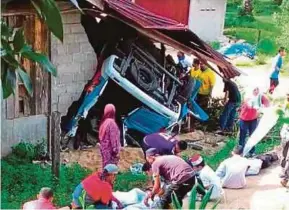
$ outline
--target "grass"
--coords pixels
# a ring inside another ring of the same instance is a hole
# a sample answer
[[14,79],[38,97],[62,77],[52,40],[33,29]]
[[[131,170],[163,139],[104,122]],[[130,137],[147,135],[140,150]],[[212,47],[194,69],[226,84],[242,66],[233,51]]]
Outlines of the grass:
[[249,44],[250,43],[256,46],[258,37],[259,31],[261,32],[260,41],[257,47],[257,53],[264,54],[272,56],[277,53],[278,47],[276,42],[276,38],[278,35],[280,30],[274,22],[273,18],[273,14],[280,11],[280,7],[270,0],[255,0],[254,3],[254,7],[253,16],[239,16],[239,9],[238,5],[242,3],[239,1],[229,1],[225,20],[225,30],[224,34],[228,36],[246,40]]

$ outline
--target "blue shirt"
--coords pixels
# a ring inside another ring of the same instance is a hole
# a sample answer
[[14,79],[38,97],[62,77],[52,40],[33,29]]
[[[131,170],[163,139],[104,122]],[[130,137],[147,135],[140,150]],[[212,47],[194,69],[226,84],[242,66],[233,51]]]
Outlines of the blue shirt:
[[282,66],[283,62],[283,60],[280,54],[279,54],[274,58],[273,62],[273,66],[272,67],[273,71],[270,78],[273,79],[278,79],[280,70]]

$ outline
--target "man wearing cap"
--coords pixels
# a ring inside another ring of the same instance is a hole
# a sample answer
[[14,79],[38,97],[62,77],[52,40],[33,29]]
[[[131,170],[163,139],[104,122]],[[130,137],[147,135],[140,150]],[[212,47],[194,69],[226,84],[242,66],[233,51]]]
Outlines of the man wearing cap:
[[145,154],[145,151],[151,148],[155,148],[156,149],[158,154],[161,155],[176,155],[181,152],[187,149],[187,143],[184,141],[179,141],[171,136],[165,133],[153,133],[155,134],[150,134],[144,137],[143,141],[141,145],[142,148]]
[[144,202],[147,206],[149,198],[153,200],[155,195],[160,191],[161,181],[160,177],[162,177],[170,184],[165,190],[163,195],[160,200],[159,207],[163,209],[168,209],[169,205],[171,202],[171,196],[173,192],[175,192],[179,201],[182,206],[182,200],[189,191],[191,190],[195,183],[195,174],[191,166],[181,158],[177,156],[171,155],[159,156],[157,153],[157,149],[151,148],[146,151],[146,160],[151,164],[154,182],[154,185],[152,190],[147,196]]
[[120,203],[114,198],[112,193],[113,191],[113,184],[115,180],[116,176],[118,172],[118,167],[114,164],[108,164],[104,167],[103,172],[98,172],[94,173],[83,180],[75,189],[73,193],[73,199],[72,206],[77,209],[78,208],[82,208],[79,198],[83,196],[83,193],[85,193],[85,203],[86,207],[92,205],[94,205],[96,209],[106,209],[111,207],[111,201],[115,201],[120,207]]
[[45,187],[41,189],[37,197],[39,199],[27,202],[23,205],[23,210],[30,210],[47,209],[56,209],[52,202],[53,198],[53,193],[52,189]]
[[235,189],[240,189],[245,187],[246,185],[246,180],[245,176],[247,171],[249,168],[249,161],[245,158],[241,156],[242,152],[242,146],[237,146],[232,153],[232,157],[229,158],[223,161],[220,165],[216,171],[217,176],[221,177],[222,187],[226,188]]
[[198,154],[196,154],[189,159],[189,163],[197,173],[198,178],[200,179],[205,189],[208,190],[212,187],[212,193],[210,199],[215,200],[220,199],[223,192],[223,191],[220,178],[219,178],[213,170],[207,165],[205,165],[205,163],[202,157]]

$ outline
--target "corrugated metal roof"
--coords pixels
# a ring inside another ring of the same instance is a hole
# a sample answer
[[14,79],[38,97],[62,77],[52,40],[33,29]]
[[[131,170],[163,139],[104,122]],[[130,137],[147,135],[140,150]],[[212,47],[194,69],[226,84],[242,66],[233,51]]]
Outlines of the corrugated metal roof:
[[[177,49],[194,55],[204,62],[210,61],[216,64],[219,68],[219,70],[225,78],[232,78],[240,75],[239,71],[220,54],[213,49],[206,43],[199,38],[196,34],[191,31],[187,29],[186,25],[177,22],[168,18],[157,15],[149,11],[130,1],[126,0],[105,0],[109,8],[121,16],[118,17],[124,22],[135,28],[140,32],[149,37],[162,43],[167,44]],[[137,26],[138,24],[141,28]]]
[[161,16],[158,15],[149,11],[138,5],[127,0],[104,0],[108,3],[109,7],[113,9],[121,14],[126,17],[130,18],[130,19],[135,21],[144,28],[159,29],[166,29],[173,30],[186,29],[187,26],[174,20]]

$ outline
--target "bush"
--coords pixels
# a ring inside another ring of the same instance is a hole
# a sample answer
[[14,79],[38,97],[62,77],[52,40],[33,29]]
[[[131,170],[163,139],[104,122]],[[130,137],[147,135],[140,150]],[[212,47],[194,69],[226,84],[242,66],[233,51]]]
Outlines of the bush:
[[267,58],[267,56],[263,54],[259,54],[257,57],[257,60],[256,58],[255,62],[257,65],[262,65],[266,64]]
[[216,41],[211,43],[210,42],[210,46],[214,49],[216,50],[220,49],[221,44],[219,43],[221,42]]
[[273,40],[268,38],[264,38],[266,39],[261,39],[257,47],[257,51],[262,54],[268,54],[272,55],[276,53],[276,49],[277,47]]

